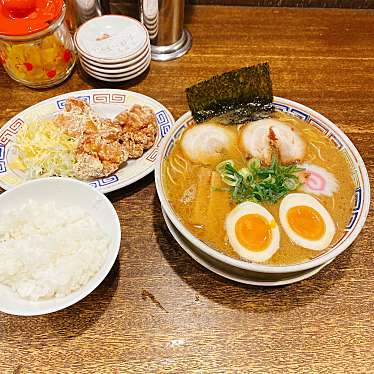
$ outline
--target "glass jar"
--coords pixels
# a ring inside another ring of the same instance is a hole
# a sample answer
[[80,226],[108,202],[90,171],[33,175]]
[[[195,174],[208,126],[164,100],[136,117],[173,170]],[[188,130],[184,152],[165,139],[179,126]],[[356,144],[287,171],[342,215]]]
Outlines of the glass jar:
[[62,3],[60,15],[46,24],[47,28],[24,35],[5,35],[0,33],[0,62],[4,67],[9,76],[16,81],[30,87],[37,88],[44,88],[56,85],[65,80],[70,74],[74,66],[76,59],[76,55],[74,46],[71,35],[64,21],[66,7]]

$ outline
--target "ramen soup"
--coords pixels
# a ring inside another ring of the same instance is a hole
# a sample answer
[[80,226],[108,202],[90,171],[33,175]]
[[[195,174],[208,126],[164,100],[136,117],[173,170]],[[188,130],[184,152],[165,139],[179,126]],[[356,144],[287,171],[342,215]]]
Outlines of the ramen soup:
[[242,125],[223,125],[212,120],[198,125],[192,124],[185,129],[163,164],[163,184],[168,198],[177,216],[192,234],[211,247],[233,258],[273,265],[288,265],[306,261],[329,250],[342,235],[349,220],[354,198],[354,186],[350,170],[346,160],[331,141],[319,131],[296,117],[280,112],[274,112],[269,118]]

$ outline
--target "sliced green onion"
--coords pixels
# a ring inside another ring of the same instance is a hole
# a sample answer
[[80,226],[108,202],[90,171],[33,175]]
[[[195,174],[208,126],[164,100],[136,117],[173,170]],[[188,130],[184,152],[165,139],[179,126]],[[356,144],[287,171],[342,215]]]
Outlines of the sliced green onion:
[[233,200],[237,203],[248,201],[260,202],[265,201],[275,203],[291,191],[295,190],[302,184],[296,172],[304,170],[296,165],[283,166],[274,156],[270,166],[262,166],[259,160],[255,158],[251,159],[244,168],[237,170],[233,161],[229,160],[224,161],[217,165],[216,169],[220,174],[223,181],[230,186],[230,190]]

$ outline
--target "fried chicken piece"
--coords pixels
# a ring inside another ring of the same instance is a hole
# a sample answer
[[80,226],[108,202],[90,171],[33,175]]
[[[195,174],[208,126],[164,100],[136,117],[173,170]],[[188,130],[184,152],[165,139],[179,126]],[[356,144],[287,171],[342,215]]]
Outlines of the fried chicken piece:
[[103,171],[103,164],[99,159],[92,155],[86,153],[82,153],[76,156],[77,161],[73,168],[74,175],[78,178],[83,180],[87,180],[93,178],[96,176],[102,175]]
[[91,110],[90,106],[89,105],[86,101],[72,97],[70,98],[68,98],[65,102],[65,112],[76,112],[83,113]]
[[84,101],[79,99],[73,98],[68,98],[65,103],[65,110],[61,113],[57,115],[56,119],[56,123],[63,128],[65,133],[69,136],[76,138],[81,137],[89,121],[94,122],[100,122],[100,119],[96,113],[92,111],[91,107]]
[[81,179],[86,179],[106,177],[116,171],[128,158],[128,150],[120,138],[121,132],[120,128],[109,120],[103,120],[96,124],[89,122],[78,146],[76,153],[77,162],[74,167],[74,172],[77,177]]
[[127,148],[129,153],[129,158],[138,158],[142,156],[143,152],[151,147],[154,143],[158,132],[158,128],[155,115],[152,109],[146,106],[142,106],[135,104],[130,110],[122,112],[115,117],[114,122],[122,128],[122,139],[124,144]]
[[121,138],[122,134],[122,127],[107,119],[101,119],[91,108],[87,103],[82,100],[74,98],[68,98],[65,103],[65,110],[56,117],[57,124],[61,126],[67,135],[78,139],[78,146],[76,150],[76,163],[73,168],[73,172],[76,177],[80,179],[89,179],[106,177],[116,171],[128,158],[128,151],[126,146]]

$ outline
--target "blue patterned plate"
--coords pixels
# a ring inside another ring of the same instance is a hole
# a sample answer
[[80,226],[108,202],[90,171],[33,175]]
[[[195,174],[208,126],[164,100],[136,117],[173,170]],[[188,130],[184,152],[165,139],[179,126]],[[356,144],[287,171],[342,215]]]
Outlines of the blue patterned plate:
[[100,115],[106,118],[113,118],[119,113],[129,108],[134,104],[146,105],[152,108],[156,115],[159,131],[154,146],[147,151],[138,159],[130,160],[122,167],[117,172],[106,178],[94,180],[87,182],[102,192],[107,193],[121,188],[131,184],[153,171],[161,139],[167,134],[174,122],[172,115],[162,104],[151,98],[141,94],[129,91],[116,89],[94,89],[68,93],[51,98],[34,105],[18,114],[7,122],[0,130],[0,186],[7,190],[25,182],[25,175],[22,171],[14,169],[10,165],[12,157],[11,146],[13,140],[22,126],[30,118],[34,118],[38,116],[45,118],[55,116],[58,112],[63,111],[66,99],[70,97],[74,97],[82,99],[89,103],[94,110]]

